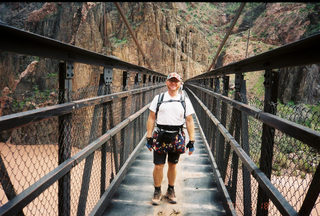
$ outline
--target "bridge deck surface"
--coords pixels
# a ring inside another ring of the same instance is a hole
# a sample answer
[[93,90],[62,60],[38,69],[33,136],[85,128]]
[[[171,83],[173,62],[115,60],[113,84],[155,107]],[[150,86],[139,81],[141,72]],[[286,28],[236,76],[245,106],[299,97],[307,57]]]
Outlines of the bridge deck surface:
[[[196,144],[195,152],[190,156],[186,153],[181,155],[180,160],[177,166],[177,174],[175,188],[178,204],[170,204],[163,198],[159,206],[152,205],[151,199],[154,191],[152,174],[153,170],[153,161],[152,153],[144,146],[128,171],[125,177],[117,190],[113,196],[111,201],[105,210],[104,215],[131,215],[158,215],[156,216],[165,215],[224,215],[226,214],[221,201],[221,193],[218,191],[209,158],[202,139],[197,122],[194,115]],[[167,172],[167,163],[164,169],[164,175],[161,189],[163,195],[166,192],[168,183],[166,174]]]

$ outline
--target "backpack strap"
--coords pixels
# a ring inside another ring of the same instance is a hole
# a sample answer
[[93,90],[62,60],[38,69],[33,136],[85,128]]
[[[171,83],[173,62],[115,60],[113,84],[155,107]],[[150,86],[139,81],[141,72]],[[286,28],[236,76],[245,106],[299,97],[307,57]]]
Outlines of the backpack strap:
[[184,118],[186,118],[186,109],[185,96],[184,94],[181,94],[180,100],[182,105],[184,109]]
[[156,119],[157,119],[157,115],[159,110],[159,108],[162,102],[164,97],[164,93],[161,93],[158,98],[158,101],[155,114],[156,115]]
[[[167,102],[181,102],[182,105],[184,110],[184,118],[186,118],[186,109],[185,96],[184,94],[182,95],[181,93],[180,100],[174,100],[164,101]],[[159,109],[160,106],[163,101],[164,95],[164,93],[161,93],[158,98],[158,101],[155,114],[156,116],[156,120],[157,118],[157,116]]]

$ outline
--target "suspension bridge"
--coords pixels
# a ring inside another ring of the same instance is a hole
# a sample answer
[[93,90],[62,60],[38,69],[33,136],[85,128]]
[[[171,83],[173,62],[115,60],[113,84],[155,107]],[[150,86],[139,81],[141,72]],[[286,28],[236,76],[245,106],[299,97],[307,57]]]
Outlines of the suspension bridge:
[[[247,59],[214,69],[185,81],[183,89],[192,102],[196,113],[193,116],[196,127],[195,153],[190,156],[184,153],[178,166],[177,189],[178,204],[172,205],[163,200],[159,206],[153,206],[150,201],[153,193],[152,164],[152,155],[146,148],[146,123],[149,105],[154,96],[165,90],[166,75],[110,56],[103,55],[9,26],[0,24],[1,36],[0,47],[2,51],[18,54],[35,56],[53,60],[51,66],[57,69],[59,86],[56,103],[48,106],[7,115],[0,117],[0,132],[11,134],[11,142],[1,143],[0,166],[0,215],[197,215],[320,215],[320,165],[320,145],[319,119],[316,113],[305,110],[287,109],[277,104],[277,93],[280,68],[320,63],[320,35],[318,34]],[[265,93],[263,102],[247,97],[244,73],[253,73],[264,70],[265,78]],[[80,79],[75,68],[80,64],[91,65],[98,78],[96,85],[74,91],[71,86],[76,79]],[[114,73],[121,74],[122,80],[121,87],[115,91],[112,86]],[[230,93],[231,75],[235,76],[234,83],[235,89]],[[310,118],[316,121],[310,125]]]

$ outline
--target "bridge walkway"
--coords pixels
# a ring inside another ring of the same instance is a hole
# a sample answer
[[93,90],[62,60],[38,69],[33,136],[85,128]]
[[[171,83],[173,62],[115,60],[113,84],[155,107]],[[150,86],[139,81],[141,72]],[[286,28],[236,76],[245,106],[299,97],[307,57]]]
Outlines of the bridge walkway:
[[[193,115],[195,124],[195,133],[196,145],[195,152],[190,156],[186,153],[181,155],[180,160],[177,166],[177,175],[175,188],[178,204],[170,204],[163,197],[159,206],[152,205],[151,199],[154,191],[152,174],[153,170],[152,153],[144,146],[140,146],[140,152],[128,170],[127,174],[114,194],[109,204],[105,210],[103,215],[107,216],[116,215],[226,215],[222,202],[220,198],[221,195],[217,187],[212,168],[204,142],[203,138],[201,135],[199,126],[196,115]],[[164,175],[162,185],[162,195],[166,192],[168,183],[166,175],[167,171],[167,163],[164,169]]]

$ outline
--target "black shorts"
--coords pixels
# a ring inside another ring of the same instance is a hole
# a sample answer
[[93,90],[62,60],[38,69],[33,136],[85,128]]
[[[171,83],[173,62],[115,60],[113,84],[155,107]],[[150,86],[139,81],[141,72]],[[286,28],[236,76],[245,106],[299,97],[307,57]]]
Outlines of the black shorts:
[[154,164],[158,165],[161,164],[165,164],[166,158],[168,154],[168,161],[174,164],[177,164],[179,160],[180,154],[178,153],[170,153],[160,154],[154,151],[153,152],[153,160]]

